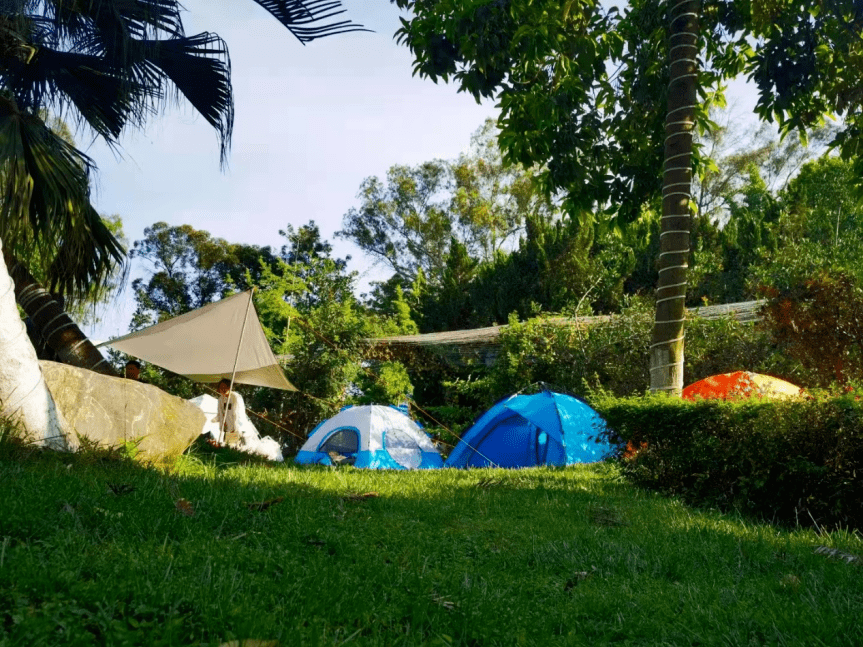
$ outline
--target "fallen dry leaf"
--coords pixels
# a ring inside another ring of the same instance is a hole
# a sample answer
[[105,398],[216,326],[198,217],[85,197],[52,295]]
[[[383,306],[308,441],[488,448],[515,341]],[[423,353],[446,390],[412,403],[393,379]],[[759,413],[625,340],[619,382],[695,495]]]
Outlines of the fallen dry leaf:
[[791,573],[789,573],[782,577],[780,581],[780,585],[784,588],[788,588],[796,591],[800,588],[801,581],[800,577]]
[[274,505],[275,505],[283,501],[285,497],[281,496],[275,498],[261,502],[249,503],[244,503],[250,510],[257,511],[263,511]]
[[123,516],[123,512],[113,512],[100,507],[94,507],[94,511],[98,512],[106,516],[119,518]]
[[347,500],[354,501],[361,501],[366,500],[370,498],[374,498],[380,495],[376,492],[368,492],[364,493],[354,493],[345,495],[343,498]]
[[189,517],[194,516],[195,512],[194,508],[190,502],[184,498],[176,499],[175,505],[176,509],[184,515]]

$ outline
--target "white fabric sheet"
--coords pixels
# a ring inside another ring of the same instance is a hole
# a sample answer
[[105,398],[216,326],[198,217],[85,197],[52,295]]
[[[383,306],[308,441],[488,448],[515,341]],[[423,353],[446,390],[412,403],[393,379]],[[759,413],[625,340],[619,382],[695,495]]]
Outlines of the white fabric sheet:
[[[261,437],[258,431],[249,418],[240,394],[236,394],[238,398],[237,417],[237,429],[241,438],[239,449],[260,455],[274,461],[283,462],[283,455],[279,443],[269,436]],[[213,438],[218,438],[220,433],[218,423],[213,421],[217,411],[217,399],[206,394],[187,400],[201,409],[207,415],[201,433],[205,434],[209,432]]]

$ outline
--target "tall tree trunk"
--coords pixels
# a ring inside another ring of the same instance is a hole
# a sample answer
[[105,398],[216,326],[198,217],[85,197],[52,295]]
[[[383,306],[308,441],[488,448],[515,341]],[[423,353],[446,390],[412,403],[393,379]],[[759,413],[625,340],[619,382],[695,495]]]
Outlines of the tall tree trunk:
[[692,167],[692,133],[697,105],[698,63],[698,40],[701,0],[670,0],[670,77],[666,124],[665,156],[658,284],[656,294],[656,313],[650,352],[651,391],[679,395],[683,387],[684,327],[691,218],[690,210]]
[[13,282],[4,263],[0,265],[0,416],[10,419],[20,425],[27,436],[34,441],[59,449],[68,448],[64,431],[65,423],[44,380],[34,348],[30,342],[16,306]]
[[16,300],[50,348],[56,352],[61,362],[74,366],[117,377],[118,373],[89,340],[48,291],[44,289],[21,262],[10,252],[4,251],[5,266],[14,282]]

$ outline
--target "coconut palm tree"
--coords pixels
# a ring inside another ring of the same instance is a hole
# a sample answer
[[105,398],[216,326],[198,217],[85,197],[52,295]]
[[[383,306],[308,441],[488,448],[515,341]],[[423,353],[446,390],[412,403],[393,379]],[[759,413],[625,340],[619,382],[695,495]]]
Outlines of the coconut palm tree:
[[650,390],[679,395],[683,387],[684,333],[685,306],[691,221],[692,139],[699,101],[697,97],[699,20],[701,11],[701,0],[671,1],[669,40],[670,54],[670,76],[666,120],[665,159],[662,194],[663,198],[660,240],[659,275],[656,293],[656,312],[650,354]]
[[[81,295],[91,283],[102,281],[125,256],[125,252],[89,202],[89,178],[95,166],[88,157],[49,129],[41,116],[47,111],[88,129],[114,146],[127,126],[141,127],[149,116],[160,113],[168,101],[182,97],[194,107],[216,131],[220,139],[222,163],[227,158],[234,117],[229,61],[225,42],[210,32],[187,37],[182,26],[179,2],[171,0],[1,0],[0,11],[0,243],[5,244],[7,259],[39,260],[50,290]],[[24,383],[38,366],[33,349],[12,321],[18,318],[6,263],[0,265],[0,382],[0,414],[17,415],[26,428],[41,438],[57,435],[57,423],[48,421],[44,385]],[[303,43],[322,37],[363,28],[349,21],[325,22],[342,12],[339,0],[256,0]],[[17,401],[24,392],[41,397],[35,405]],[[11,370],[10,357],[25,368]],[[27,414],[28,406],[37,410],[36,418]]]

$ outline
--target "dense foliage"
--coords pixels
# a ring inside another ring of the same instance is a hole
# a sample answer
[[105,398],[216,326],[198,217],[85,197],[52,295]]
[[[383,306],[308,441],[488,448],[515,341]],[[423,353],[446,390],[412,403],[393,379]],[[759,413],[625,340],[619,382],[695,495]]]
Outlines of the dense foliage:
[[[439,160],[411,169],[394,166],[387,181],[387,195],[368,196],[367,186],[385,186],[376,178],[366,179],[360,194],[363,206],[345,214],[345,229],[338,234],[358,244],[367,254],[395,271],[390,279],[375,285],[365,304],[376,312],[391,314],[399,287],[421,332],[455,330],[507,323],[512,312],[521,320],[547,313],[616,313],[634,295],[651,295],[656,287],[660,228],[659,204],[647,203],[633,222],[622,228],[617,219],[597,210],[587,218],[572,218],[555,202],[542,201],[536,173],[515,165],[504,177],[495,132],[489,121],[475,134],[473,151],[450,163]],[[840,268],[857,275],[856,259],[863,251],[857,231],[863,209],[854,185],[858,180],[851,163],[823,152],[833,129],[816,129],[809,147],[792,137],[782,143],[762,130],[752,139],[736,124],[733,112],[715,110],[711,116],[727,124],[705,133],[699,141],[707,156],[697,186],[699,212],[693,218],[687,307],[760,299],[764,286],[782,286],[825,268]],[[465,169],[486,168],[486,175],[475,175],[471,185],[472,220],[467,220],[462,206],[467,192],[456,179]],[[519,225],[505,244],[490,252],[477,241],[492,239],[503,221]],[[428,186],[427,170],[435,168],[436,185]]]
[[130,328],[136,330],[172,318],[235,292],[248,289],[259,281],[263,267],[270,267],[277,261],[270,248],[233,244],[187,225],[172,226],[164,222],[158,222],[144,229],[144,239],[135,241],[130,256],[145,261],[148,268],[148,275],[132,281],[137,306]]
[[[493,365],[484,371],[477,366],[464,367],[461,373],[445,382],[452,394],[483,407],[508,394],[540,381],[584,397],[596,390],[623,396],[644,392],[648,361],[644,348],[649,338],[652,324],[652,303],[637,298],[619,314],[589,325],[578,319],[561,319],[535,318],[521,323],[514,318],[500,333],[500,343]],[[727,317],[707,320],[691,315],[687,349],[686,382],[692,382],[714,374],[744,369],[772,373],[795,379],[798,364],[779,353],[767,329]]]
[[690,189],[693,177],[707,160],[691,140],[695,130],[711,130],[710,107],[724,101],[724,82],[746,73],[757,87],[756,115],[763,121],[776,122],[783,135],[795,131],[803,135],[836,114],[845,122],[831,143],[859,170],[861,163],[861,78],[857,59],[863,7],[848,0],[830,0],[816,4],[788,2],[755,3],[733,0],[670,2],[639,0],[608,6],[596,0],[561,3],[556,0],[434,3],[426,0],[392,0],[408,13],[396,35],[413,53],[416,73],[433,80],[451,81],[476,98],[494,98],[500,110],[501,145],[506,161],[540,168],[538,180],[545,194],[559,197],[568,216],[586,223],[598,212],[613,216],[619,226],[634,222],[646,207],[662,195],[662,251],[658,256],[656,316],[650,348],[650,388],[679,394],[683,384],[684,301],[687,294],[693,228]]
[[863,289],[854,278],[842,272],[833,273],[823,271],[786,289],[770,288],[765,290],[770,297],[764,309],[764,315],[776,342],[786,355],[799,361],[810,377],[809,383],[826,386],[833,382],[844,383],[849,379],[859,380],[863,375]]
[[634,483],[678,495],[691,504],[737,510],[783,524],[823,527],[863,527],[863,517],[859,503],[863,494],[863,406],[853,392],[843,395],[830,394],[793,401],[679,401],[664,397],[612,398],[594,396],[592,403],[608,422],[614,437],[638,451],[622,462],[622,470]]

